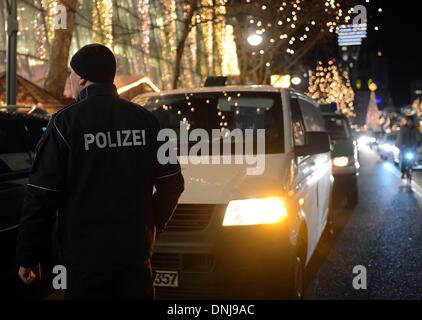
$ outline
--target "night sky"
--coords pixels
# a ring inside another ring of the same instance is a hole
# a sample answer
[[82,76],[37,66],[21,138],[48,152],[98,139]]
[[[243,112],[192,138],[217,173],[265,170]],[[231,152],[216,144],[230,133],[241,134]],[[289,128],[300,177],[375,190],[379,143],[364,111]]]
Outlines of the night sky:
[[403,1],[380,0],[376,1],[372,0],[374,9],[382,8],[384,12],[369,16],[369,24],[373,29],[375,23],[380,26],[380,31],[377,32],[376,39],[378,46],[384,53],[385,57],[389,59],[390,89],[394,104],[398,107],[410,103],[410,84],[411,80],[422,79],[422,10],[420,1],[401,0]]

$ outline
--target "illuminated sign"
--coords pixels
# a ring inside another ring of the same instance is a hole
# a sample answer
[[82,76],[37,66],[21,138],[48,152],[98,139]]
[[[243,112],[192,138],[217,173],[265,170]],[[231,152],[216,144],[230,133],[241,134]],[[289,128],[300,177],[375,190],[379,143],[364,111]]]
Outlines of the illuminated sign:
[[274,74],[275,75],[271,75],[271,85],[277,88],[289,88],[291,84],[291,77],[290,75],[286,75]]
[[364,23],[363,24],[341,25],[339,27],[338,38],[338,42],[339,46],[352,46],[361,45],[362,43],[362,39],[363,39],[367,37],[367,25],[368,24]]

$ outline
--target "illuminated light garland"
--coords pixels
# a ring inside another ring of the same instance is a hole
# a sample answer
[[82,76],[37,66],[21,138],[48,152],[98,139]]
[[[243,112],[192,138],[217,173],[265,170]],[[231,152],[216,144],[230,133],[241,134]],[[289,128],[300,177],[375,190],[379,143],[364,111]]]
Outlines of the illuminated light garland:
[[223,36],[223,51],[222,72],[223,76],[235,76],[240,74],[237,55],[236,50],[236,46],[234,36],[233,26],[229,25],[225,25]]
[[47,24],[47,29],[48,41],[51,43],[54,37],[54,23],[55,9],[58,5],[58,1],[50,0],[42,0],[41,2],[42,8],[46,8]]
[[[328,34],[338,32],[338,26],[350,20],[350,16],[346,19],[347,6],[341,0],[327,0],[315,1],[318,10],[309,10],[305,5],[310,1],[300,0],[288,0],[276,2],[244,0],[244,7],[239,7],[238,19],[234,20],[237,25],[236,30],[248,29],[244,35],[242,31],[236,32],[236,38],[242,73],[241,78],[243,82],[262,83],[267,82],[270,75],[283,65],[279,58],[280,52],[289,66],[290,56],[300,55],[312,45],[312,38],[324,32]],[[244,39],[248,39],[255,33],[263,38],[257,46],[248,41],[244,46]],[[243,14],[247,16],[246,22],[242,20]],[[269,62],[271,67],[267,67]]]
[[131,89],[136,87],[142,84],[146,84],[150,86],[152,88],[154,92],[160,92],[160,90],[149,78],[145,77],[142,78],[136,81],[125,86],[121,87],[117,90],[119,95],[126,92]]
[[[42,59],[47,59],[48,50],[47,46],[49,41],[46,36],[46,32],[48,32],[48,31],[44,29],[44,25],[43,16],[41,12],[42,11],[37,11],[35,15],[35,17],[32,22],[32,27],[35,31],[35,40],[37,44],[38,48],[37,52],[41,60]],[[39,60],[37,61],[34,59],[29,60],[31,66],[37,65],[38,64],[42,64],[43,62]],[[38,5],[42,8],[44,7],[42,3],[46,1],[38,1]]]
[[355,95],[350,82],[348,74],[346,71],[341,72],[333,61],[331,59],[326,66],[320,60],[318,63],[315,71],[309,71],[309,85],[307,94],[319,103],[324,104],[337,103],[339,110],[348,116],[352,117],[355,115],[354,110],[354,101]]
[[[203,31],[204,39],[204,46],[205,52],[213,53],[214,38],[213,31],[212,10],[202,10],[202,15],[197,15],[196,19],[197,21],[202,19],[209,22],[204,23],[202,27]],[[207,69],[212,70],[214,56],[210,53],[206,58],[208,67]],[[206,7],[207,6],[212,6],[212,0],[202,0],[202,5]]]
[[93,12],[92,16],[93,22],[93,42],[97,43],[101,43],[107,46],[112,47],[113,41],[112,24],[113,8],[113,4],[112,0],[94,0],[93,7]]
[[138,23],[140,30],[140,36],[135,39],[139,39],[141,47],[142,47],[143,53],[139,55],[142,61],[141,74],[149,74],[150,70],[149,56],[150,54],[149,48],[150,46],[150,30],[151,26],[149,14],[150,4],[149,0],[138,0]]
[[[185,52],[191,52],[190,57],[188,54],[184,54],[182,58],[182,67],[181,78],[184,82],[186,87],[194,87],[194,72],[190,72],[188,71],[194,69],[197,64],[198,59],[197,52],[197,48],[196,33],[198,32],[197,28],[193,28],[189,34],[185,46],[186,44]],[[192,18],[195,19],[195,17]],[[205,66],[200,66],[203,67]]]
[[[176,51],[176,21],[175,16],[177,19],[176,8],[176,0],[163,0],[162,4],[164,8],[163,25],[160,31],[163,47],[163,52],[165,52],[167,56],[175,55]],[[172,77],[171,76],[173,72],[172,65],[164,63],[163,66],[163,70],[166,70],[162,77],[164,83],[170,85]]]
[[[215,74],[223,74],[223,57],[225,53],[225,49],[224,49],[227,44],[229,46],[233,43],[229,41],[234,41],[234,36],[230,39],[225,40],[226,32],[226,26],[225,19],[223,18],[226,14],[226,9],[224,1],[220,1],[215,9],[215,14],[220,17],[218,23],[214,24],[214,41],[216,57],[213,58],[217,60],[213,62],[216,67]],[[236,59],[233,63],[237,64],[237,54],[235,59]]]
[[[325,0],[317,1],[322,13],[327,12],[321,20],[314,16],[304,16],[307,2],[303,0],[287,0],[274,3],[267,1],[253,1],[245,0],[245,4],[259,11],[250,10],[246,23],[250,27],[255,27],[264,40],[262,47],[248,53],[249,62],[253,67],[257,59],[262,60],[263,68],[275,68],[277,64],[269,57],[271,49],[283,42],[286,44],[277,53],[289,56],[297,54],[299,48],[311,39],[313,35],[321,29],[337,33],[339,25],[352,19],[353,13],[350,8],[344,6],[340,0]],[[121,46],[115,49],[133,65],[135,72],[150,76],[161,88],[163,83],[169,83],[173,69],[175,45],[177,40],[176,33],[180,28],[179,21],[183,16],[182,0],[137,0],[127,7],[134,10],[133,18],[140,32],[131,34],[132,50],[126,50]],[[187,40],[182,61],[181,86],[196,86],[202,83],[205,77],[211,74],[238,75],[240,69],[234,36],[233,27],[227,24],[230,20],[223,17],[226,13],[226,0],[198,0],[202,6],[193,16],[195,24]],[[53,27],[54,17],[52,10],[61,1],[47,0],[34,0],[35,5],[44,9],[46,13],[46,31],[41,13],[37,11],[29,20],[35,33],[31,40],[31,27],[27,30],[21,28],[21,51],[44,59],[48,58],[48,42],[52,40],[54,33]],[[81,34],[81,44],[89,42],[100,42],[109,46],[113,45],[113,0],[94,0],[88,5],[80,1],[78,10],[85,16],[92,15],[92,38],[90,28],[81,27],[81,19],[77,17]],[[166,35],[154,28],[152,19],[164,21]],[[213,17],[213,10],[218,17],[216,22],[206,22]],[[31,65],[42,62],[32,58]],[[269,20],[265,18],[268,14],[275,17]],[[201,61],[201,67],[196,67],[197,61]],[[27,11],[34,10],[25,5]],[[71,47],[74,49],[74,40]]]

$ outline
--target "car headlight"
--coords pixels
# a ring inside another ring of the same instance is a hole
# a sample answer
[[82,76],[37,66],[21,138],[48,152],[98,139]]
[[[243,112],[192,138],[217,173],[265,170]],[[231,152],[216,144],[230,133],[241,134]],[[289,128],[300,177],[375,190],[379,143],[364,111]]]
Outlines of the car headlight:
[[333,160],[333,165],[337,167],[345,167],[349,165],[349,159],[350,158],[342,156],[344,157],[335,157]]
[[288,214],[286,206],[283,200],[277,197],[270,197],[268,198],[255,199],[235,200],[230,201],[226,210],[223,222],[223,226],[235,226],[250,225],[271,224],[275,224],[281,222],[287,218]]

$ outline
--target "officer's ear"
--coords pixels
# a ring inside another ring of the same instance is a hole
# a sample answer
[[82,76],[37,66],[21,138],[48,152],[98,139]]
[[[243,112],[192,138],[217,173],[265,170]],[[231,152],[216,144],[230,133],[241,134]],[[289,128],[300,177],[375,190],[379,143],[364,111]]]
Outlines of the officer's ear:
[[88,80],[81,78],[79,80],[79,84],[82,88],[83,87],[87,84]]

